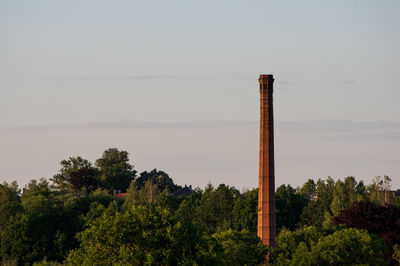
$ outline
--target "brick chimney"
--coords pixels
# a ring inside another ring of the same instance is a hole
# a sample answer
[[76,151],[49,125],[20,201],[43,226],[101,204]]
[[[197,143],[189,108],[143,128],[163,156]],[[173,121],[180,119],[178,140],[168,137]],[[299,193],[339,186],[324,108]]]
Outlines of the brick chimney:
[[258,215],[257,234],[265,245],[269,245],[275,248],[276,228],[275,203],[275,185],[274,162],[274,131],[273,108],[273,84],[274,80],[273,75],[259,75],[260,97],[260,136],[259,159],[259,181],[258,204]]

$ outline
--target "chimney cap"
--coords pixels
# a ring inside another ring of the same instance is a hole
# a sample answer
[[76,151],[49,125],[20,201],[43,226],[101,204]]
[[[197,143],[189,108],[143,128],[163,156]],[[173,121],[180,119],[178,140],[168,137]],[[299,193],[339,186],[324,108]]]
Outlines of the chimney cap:
[[261,79],[273,79],[273,75],[271,74],[262,74],[258,77]]

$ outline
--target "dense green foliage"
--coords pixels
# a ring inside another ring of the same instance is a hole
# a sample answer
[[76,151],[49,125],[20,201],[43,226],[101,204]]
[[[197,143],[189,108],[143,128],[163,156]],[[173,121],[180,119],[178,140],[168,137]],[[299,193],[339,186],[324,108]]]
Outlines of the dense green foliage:
[[[181,189],[167,173],[156,169],[138,174],[129,162],[129,153],[114,148],[106,150],[94,164],[80,157],[72,157],[62,161],[60,171],[50,179],[31,180],[21,191],[16,182],[0,184],[0,263],[6,265],[56,265],[60,264],[77,265],[256,265],[264,262],[268,250],[271,265],[396,265],[400,260],[400,199],[391,192],[389,176],[378,177],[368,186],[352,177],[336,181],[331,178],[314,180],[310,179],[302,186],[295,188],[289,185],[281,185],[276,191],[277,246],[273,249],[263,245],[257,236],[258,188],[241,193],[234,187],[222,184],[215,188],[210,183],[203,189],[195,188],[190,196],[176,197],[174,193]],[[114,192],[119,190],[128,194],[122,199],[113,196]]]
[[166,190],[169,192],[174,192],[182,187],[176,185],[173,181],[168,175],[167,173],[153,169],[153,170],[149,172],[145,171],[140,174],[136,180],[137,189],[141,190],[140,189],[150,182],[156,186],[158,190],[158,191],[162,192]]
[[84,190],[87,192],[90,192],[95,190],[100,186],[99,173],[98,169],[94,168],[89,161],[78,156],[79,157],[71,157],[67,160],[64,160],[60,163],[62,167],[59,173],[55,175],[52,180],[56,189],[62,191],[74,192]]
[[133,168],[133,166],[129,164],[129,153],[125,151],[120,151],[115,148],[110,148],[103,152],[102,157],[96,160],[96,165],[100,171],[100,181],[103,187],[104,188],[111,192],[114,190],[126,191],[131,181],[135,179],[136,172]]
[[222,260],[225,265],[258,265],[263,262],[264,262],[267,250],[267,247],[262,244],[256,234],[244,230],[240,231],[228,230],[212,235],[218,241],[216,242],[221,244],[223,249]]
[[393,248],[394,251],[393,252],[392,258],[396,263],[400,264],[400,246],[396,244]]
[[279,232],[282,227],[292,230],[296,228],[301,219],[300,215],[301,215],[303,209],[309,201],[306,196],[296,192],[296,190],[289,185],[281,185],[276,192],[276,217],[277,231]]
[[381,237],[389,247],[386,260],[391,261],[395,245],[400,243],[400,209],[392,205],[388,204],[381,206],[372,204],[371,202],[362,201],[356,203],[350,208],[342,212],[331,220],[333,224],[343,224],[349,227],[367,230]]
[[271,257],[272,262],[277,265],[385,265],[384,255],[386,251],[386,247],[383,240],[374,235],[364,231],[351,228],[347,229],[327,227],[322,228],[310,227],[301,228],[293,232],[284,229],[279,235],[277,239],[277,248],[272,252]]
[[169,211],[158,207],[141,205],[137,206],[133,205],[130,209],[122,213],[116,210],[115,206],[111,206],[100,216],[86,225],[86,230],[78,234],[78,238],[81,244],[79,248],[71,252],[67,261],[74,265],[94,265],[98,264],[111,265],[117,263],[121,265],[192,265],[196,263],[200,265],[210,265],[220,263],[218,256],[218,246],[216,241],[210,241],[201,235],[199,231],[191,225],[180,221],[173,217]]

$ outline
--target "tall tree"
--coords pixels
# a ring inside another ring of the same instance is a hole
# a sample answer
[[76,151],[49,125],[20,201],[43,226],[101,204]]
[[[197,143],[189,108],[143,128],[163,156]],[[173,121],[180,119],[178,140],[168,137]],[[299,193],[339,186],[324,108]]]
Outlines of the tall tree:
[[248,191],[235,198],[233,213],[232,212],[233,218],[233,229],[238,230],[236,231],[246,230],[252,233],[257,233],[257,225],[258,203],[258,188],[257,188],[250,191]]
[[48,180],[41,178],[39,181],[35,180],[31,180],[25,187],[21,199],[22,206],[23,206],[25,211],[30,213],[41,212],[50,212],[56,203],[54,193],[52,193]]
[[16,181],[14,181],[11,183],[3,182],[0,186],[0,228],[4,228],[5,224],[8,222],[9,218],[17,213],[22,211],[22,207],[20,203],[20,190]]
[[391,178],[388,176],[384,175],[383,178],[380,176],[376,176],[371,185],[368,186],[369,198],[370,201],[376,204],[384,205],[387,204],[393,204],[399,206],[399,198],[394,195],[391,191]]
[[333,196],[333,191],[335,186],[335,182],[330,176],[326,180],[318,179],[316,185],[316,193],[310,202],[303,209],[301,216],[301,220],[300,225],[314,226],[322,226],[325,220],[325,217],[331,217],[331,213],[330,208],[332,202]]
[[217,242],[221,244],[223,248],[223,259],[225,265],[239,266],[244,265],[262,265],[265,261],[268,249],[262,243],[255,233],[251,233],[246,230],[238,231],[229,230],[220,232],[213,235]]
[[132,180],[127,190],[127,194],[125,198],[124,206],[127,208],[129,208],[132,204],[139,203],[140,201],[139,191],[137,187],[136,182],[135,180]]
[[306,183],[305,182],[301,188],[298,188],[299,194],[303,196],[310,201],[314,199],[314,198],[317,194],[317,186],[314,181],[313,179],[308,179]]
[[79,156],[77,157],[71,157],[67,160],[64,160],[60,163],[62,167],[58,174],[54,175],[51,180],[54,184],[54,187],[58,190],[65,192],[75,192],[79,191],[84,190],[88,193],[95,190],[99,187],[99,172],[97,168],[93,167],[89,161]]
[[199,203],[195,210],[195,216],[193,222],[196,226],[198,226],[210,234],[214,233],[221,230],[226,230],[232,228],[234,223],[233,219],[233,215],[234,203],[237,197],[241,196],[240,195],[239,191],[233,187],[228,186],[221,183],[215,191],[208,190],[203,194]]
[[8,183],[4,181],[1,185],[0,183],[0,205],[11,201],[19,201],[20,199],[20,192],[21,192],[16,181],[14,181],[10,183]]
[[153,170],[149,172],[145,171],[140,174],[136,181],[137,188],[140,190],[141,188],[145,186],[146,182],[150,181],[155,185],[156,185],[159,191],[162,192],[165,190],[167,190],[171,193],[176,191],[181,188],[181,187],[175,184],[168,174],[163,171],[160,171],[156,169],[153,169]]
[[304,194],[305,196],[296,193],[296,190],[289,185],[281,185],[276,192],[276,219],[277,231],[279,232],[282,227],[292,230],[294,230],[301,219],[300,216],[304,207],[307,205],[308,201],[312,194]]
[[144,187],[140,190],[139,194],[140,202],[143,203],[151,204],[155,202],[158,198],[160,194],[160,192],[157,186],[150,180],[148,180],[147,182],[146,180]]
[[176,212],[175,213],[175,217],[176,215],[177,219],[192,223],[196,217],[196,210],[200,204],[200,201],[204,192],[200,189],[195,189],[193,194],[188,197],[184,198],[182,202],[180,204]]
[[107,189],[111,192],[114,190],[120,190],[125,192],[129,186],[131,181],[135,179],[136,172],[133,168],[133,165],[129,164],[129,153],[125,151],[121,151],[116,148],[109,148],[103,152],[102,157],[96,160],[96,166],[100,169],[101,175],[101,180],[103,187]]
[[365,196],[366,189],[362,182],[358,184],[353,176],[348,176],[342,182],[340,179],[336,181],[335,186],[333,192],[333,196],[331,204],[331,211],[334,216],[339,214],[339,212],[347,209],[351,207],[354,202],[360,201],[364,199],[366,195]]

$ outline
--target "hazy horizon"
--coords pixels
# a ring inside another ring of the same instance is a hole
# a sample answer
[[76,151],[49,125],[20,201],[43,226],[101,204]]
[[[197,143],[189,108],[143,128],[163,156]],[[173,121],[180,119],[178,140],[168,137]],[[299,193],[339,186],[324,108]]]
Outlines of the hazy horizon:
[[[132,121],[128,122],[81,123],[75,124],[14,127],[0,130],[1,139],[14,140],[7,143],[5,147],[11,149],[18,143],[22,148],[7,156],[24,159],[28,164],[24,167],[18,168],[10,167],[1,169],[8,182],[16,178],[22,186],[31,179],[43,177],[49,178],[60,169],[59,162],[71,156],[81,156],[93,162],[100,157],[105,149],[115,147],[130,152],[131,162],[139,172],[151,170],[155,168],[166,171],[179,185],[189,184],[203,188],[210,181],[214,186],[223,183],[234,186],[239,189],[257,187],[258,163],[259,126],[258,121],[217,121],[145,122]],[[296,122],[280,121],[275,122],[276,174],[276,186],[283,184],[300,185],[310,178],[314,179],[332,177],[336,179],[352,175],[358,180],[363,180],[369,184],[376,175],[388,175],[392,178],[393,189],[399,188],[399,180],[395,177],[400,168],[396,150],[392,148],[400,141],[400,122],[388,121],[359,122],[347,120],[316,120]],[[47,146],[43,146],[41,139],[46,139]],[[12,173],[18,173],[18,178],[12,177]],[[34,154],[39,150],[40,156]]]

